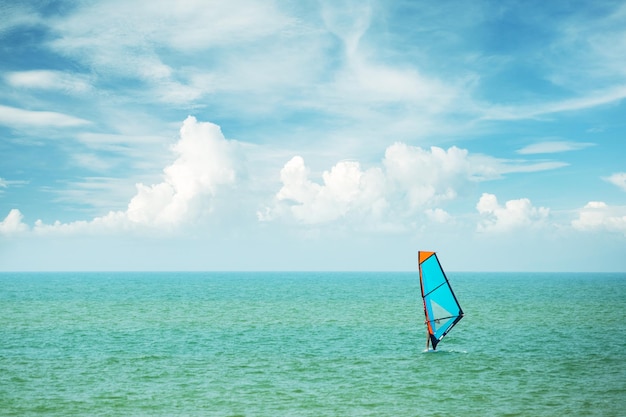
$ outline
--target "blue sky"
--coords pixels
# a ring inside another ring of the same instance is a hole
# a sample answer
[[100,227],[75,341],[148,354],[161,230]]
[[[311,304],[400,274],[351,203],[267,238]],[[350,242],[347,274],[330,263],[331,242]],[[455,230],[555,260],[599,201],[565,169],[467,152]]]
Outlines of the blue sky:
[[509,271],[626,271],[626,6],[623,2],[455,1],[440,3],[424,1],[108,1],[1,2],[0,36],[0,270],[414,270],[419,250],[436,250],[448,270]]

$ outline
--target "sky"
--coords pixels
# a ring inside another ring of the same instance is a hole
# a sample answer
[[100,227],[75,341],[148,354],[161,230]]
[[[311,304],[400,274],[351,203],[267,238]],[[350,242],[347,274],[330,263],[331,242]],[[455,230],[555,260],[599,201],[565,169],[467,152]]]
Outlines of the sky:
[[0,271],[304,270],[415,271],[418,250],[437,251],[446,271],[626,271],[626,4],[622,1],[312,1],[158,1],[0,1]]

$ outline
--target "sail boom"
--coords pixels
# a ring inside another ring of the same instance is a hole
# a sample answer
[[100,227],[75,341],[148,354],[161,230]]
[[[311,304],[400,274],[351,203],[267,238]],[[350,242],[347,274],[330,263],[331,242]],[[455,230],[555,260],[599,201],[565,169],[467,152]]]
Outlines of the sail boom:
[[448,319],[452,318],[461,317],[459,316],[447,316],[449,317],[444,317],[433,320],[430,321],[439,321]]

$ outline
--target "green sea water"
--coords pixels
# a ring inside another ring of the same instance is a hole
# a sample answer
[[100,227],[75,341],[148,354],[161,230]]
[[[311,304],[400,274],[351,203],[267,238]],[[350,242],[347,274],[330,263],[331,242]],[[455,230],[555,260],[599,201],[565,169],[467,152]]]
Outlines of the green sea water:
[[548,416],[626,416],[626,274],[505,274],[447,273],[466,315],[439,345],[437,352],[424,352],[426,336],[417,273],[280,273],[0,273],[0,415],[5,416]]

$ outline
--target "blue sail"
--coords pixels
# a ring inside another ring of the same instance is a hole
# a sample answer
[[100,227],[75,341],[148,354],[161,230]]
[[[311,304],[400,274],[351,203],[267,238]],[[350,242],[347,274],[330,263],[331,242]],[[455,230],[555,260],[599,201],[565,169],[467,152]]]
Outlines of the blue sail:
[[460,321],[463,316],[463,312],[443,270],[439,262],[435,252],[425,252],[419,251],[419,274],[428,334],[434,350],[444,336]]

